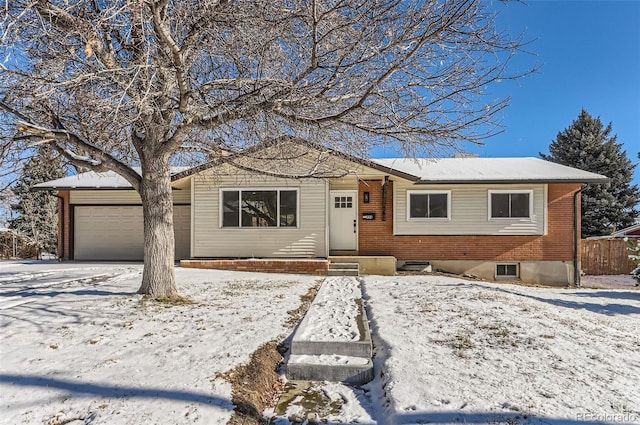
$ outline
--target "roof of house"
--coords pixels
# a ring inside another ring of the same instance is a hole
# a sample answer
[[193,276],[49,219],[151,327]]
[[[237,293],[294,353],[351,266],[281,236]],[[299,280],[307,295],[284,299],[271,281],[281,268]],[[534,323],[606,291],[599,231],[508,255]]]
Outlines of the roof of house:
[[609,178],[602,175],[531,157],[517,158],[486,158],[467,157],[463,158],[425,159],[388,158],[371,160],[385,167],[418,177],[417,183],[449,184],[458,183],[605,183]]
[[[384,172],[414,181],[419,184],[506,183],[602,183],[608,181],[608,177],[535,158],[467,158],[421,159],[397,158],[364,160],[358,159],[363,164]],[[111,170],[106,172],[88,172],[34,185],[35,189],[47,190],[56,189],[131,189],[131,183]],[[173,180],[186,177],[210,167],[199,166],[194,168],[178,167],[172,170]]]
[[[132,185],[123,177],[113,171],[99,172],[91,171],[50,181],[34,185],[34,189],[48,190],[71,189],[75,190],[106,189],[116,190],[123,189],[127,190],[132,189]],[[187,167],[172,167],[172,174],[184,171]],[[140,169],[134,169],[139,173]]]
[[621,229],[613,233],[613,236],[618,238],[623,237],[631,236],[636,237],[640,237],[640,223],[638,223],[633,225],[626,228]]

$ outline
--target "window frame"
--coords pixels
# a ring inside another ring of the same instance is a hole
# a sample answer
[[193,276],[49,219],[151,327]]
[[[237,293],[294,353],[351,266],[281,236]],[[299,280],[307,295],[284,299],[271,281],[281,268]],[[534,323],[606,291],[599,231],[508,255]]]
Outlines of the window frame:
[[[242,188],[234,187],[219,188],[219,229],[259,229],[263,230],[268,229],[296,229],[300,228],[300,191],[298,187],[289,188],[287,187],[246,187]],[[242,226],[242,192],[254,192],[256,191],[276,191],[277,211],[276,215],[277,219],[277,226]],[[282,215],[281,210],[281,199],[280,192],[296,192],[296,226],[281,226],[280,220]],[[224,205],[223,200],[224,192],[238,192],[239,201],[238,218],[238,226],[224,226]]]
[[[505,279],[520,279],[520,264],[516,262],[506,262],[504,263],[495,263],[495,269],[494,271],[496,280]],[[506,275],[508,274],[500,275],[498,273],[498,267],[500,267],[501,266],[505,266],[505,270],[506,270],[506,266],[515,266],[516,270],[514,275]]]
[[[406,217],[407,221],[451,221],[451,206],[452,202],[451,197],[451,190],[407,190],[406,195]],[[447,217],[411,217],[411,195],[429,195],[432,194],[447,194]]]
[[[534,189],[515,189],[517,190],[504,189],[496,190],[491,188],[488,192],[488,208],[487,212],[489,221],[498,220],[505,220],[532,221],[534,212]],[[492,194],[529,194],[529,217],[492,217]]]

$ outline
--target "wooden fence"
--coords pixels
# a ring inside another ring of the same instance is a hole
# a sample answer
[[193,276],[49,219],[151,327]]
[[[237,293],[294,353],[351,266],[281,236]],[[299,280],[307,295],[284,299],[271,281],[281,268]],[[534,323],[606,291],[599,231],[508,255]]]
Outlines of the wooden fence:
[[628,258],[627,243],[622,239],[600,239],[596,240],[581,240],[581,267],[584,274],[589,275],[610,275],[629,274],[635,267],[634,263]]

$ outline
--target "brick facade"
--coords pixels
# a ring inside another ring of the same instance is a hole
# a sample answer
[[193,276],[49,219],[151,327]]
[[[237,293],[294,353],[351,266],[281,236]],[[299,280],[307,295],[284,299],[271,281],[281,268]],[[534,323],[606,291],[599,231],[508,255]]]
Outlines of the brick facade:
[[58,257],[67,260],[71,259],[71,230],[72,216],[70,204],[70,193],[68,190],[58,191]]
[[196,260],[181,260],[181,267],[190,268],[205,268],[237,271],[258,272],[285,273],[292,273],[318,275],[327,275],[329,265],[329,261],[325,260],[295,259],[242,259],[230,260],[212,259],[210,260],[202,259]]
[[[399,260],[466,260],[489,261],[573,261],[573,246],[574,234],[573,195],[580,188],[580,184],[548,184],[548,234],[531,236],[473,236],[469,235],[457,236],[393,236],[393,195],[392,182],[388,183],[386,206],[386,220],[382,221],[383,211],[383,187],[380,180],[359,182],[359,255],[393,255]],[[376,214],[375,220],[363,220],[361,214],[371,212]],[[370,202],[365,204],[362,193],[369,192]]]

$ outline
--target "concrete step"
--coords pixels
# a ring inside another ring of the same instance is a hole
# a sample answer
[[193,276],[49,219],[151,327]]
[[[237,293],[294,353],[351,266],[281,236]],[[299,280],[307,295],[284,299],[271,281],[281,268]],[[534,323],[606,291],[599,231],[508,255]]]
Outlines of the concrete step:
[[[291,355],[307,355],[312,356],[335,355],[349,357],[353,357],[372,358],[372,343],[371,334],[365,310],[361,298],[355,301],[358,307],[357,325],[360,336],[359,340],[349,341],[321,341],[299,337],[297,333],[291,340]],[[306,326],[304,319],[301,327]]]
[[399,267],[399,270],[403,271],[426,272],[432,272],[432,264],[428,261],[405,261],[403,265]]
[[331,262],[329,265],[328,276],[359,276],[359,263],[337,263]]
[[358,270],[346,269],[332,269],[330,268],[327,272],[327,276],[359,276],[359,272]]
[[359,263],[344,263],[332,262],[328,265],[330,269],[354,269],[358,270],[359,268]]
[[327,381],[342,382],[360,384],[368,382],[373,379],[373,364],[370,358],[340,356],[332,355],[308,356],[302,355],[298,356],[292,355],[289,359],[287,365],[287,379],[292,380],[319,381]]
[[[335,278],[327,277],[324,283],[292,338],[290,355],[287,361],[286,375],[289,380],[335,381],[363,384],[373,379],[371,332],[361,296],[360,282],[353,278]],[[346,317],[350,317],[349,325],[342,329],[343,323],[339,322],[333,323],[336,319],[334,315],[336,311],[350,312]],[[357,326],[358,334],[353,334],[357,339],[351,340],[343,335],[344,329],[352,329]],[[339,269],[340,272],[353,272],[358,270]],[[354,317],[353,307],[357,307],[357,313]],[[325,330],[332,330],[329,334],[325,334]],[[319,323],[322,327],[318,328]]]

